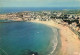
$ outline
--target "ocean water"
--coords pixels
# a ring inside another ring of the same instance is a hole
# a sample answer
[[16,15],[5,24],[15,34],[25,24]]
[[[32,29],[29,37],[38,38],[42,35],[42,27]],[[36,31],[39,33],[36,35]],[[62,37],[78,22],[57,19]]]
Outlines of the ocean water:
[[44,11],[51,10],[49,11],[54,10],[58,10],[71,9],[80,9],[80,7],[0,7],[0,14],[7,13],[9,13],[19,12],[26,11]]
[[54,47],[55,48],[51,47],[55,44],[51,44],[50,46],[51,40],[55,40],[54,41],[52,41],[56,43],[56,39],[53,38],[55,37],[54,34],[57,35],[55,33],[57,32],[53,31],[56,29],[54,27],[53,30],[49,27],[45,25],[37,23],[27,22],[13,22],[15,23],[11,22],[13,23],[0,23],[0,54],[3,55],[32,55],[33,53],[37,55],[48,55],[52,49],[56,48]]

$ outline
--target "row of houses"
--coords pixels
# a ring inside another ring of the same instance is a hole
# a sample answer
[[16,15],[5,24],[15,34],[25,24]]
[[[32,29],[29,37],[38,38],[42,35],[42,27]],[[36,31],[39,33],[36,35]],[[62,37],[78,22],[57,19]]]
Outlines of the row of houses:
[[68,23],[66,20],[66,22],[61,19],[56,19],[55,21],[59,24],[65,25],[74,30],[75,31],[79,32],[80,34],[80,19],[78,19],[78,22],[75,21],[71,22],[73,21],[68,21],[72,23]]

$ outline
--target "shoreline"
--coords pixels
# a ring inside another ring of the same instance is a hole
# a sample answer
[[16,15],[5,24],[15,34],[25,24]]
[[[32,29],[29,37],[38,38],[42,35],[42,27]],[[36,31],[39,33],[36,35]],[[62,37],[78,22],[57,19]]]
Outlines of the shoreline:
[[52,21],[30,21],[33,22],[39,23],[47,25],[58,28],[59,30],[61,42],[61,47],[59,53],[56,55],[80,55],[80,40],[79,40],[77,35],[73,32],[66,26],[60,25],[62,24],[57,24],[56,22]]
[[[53,36],[55,37],[53,38],[55,38],[57,43],[54,42],[52,38],[51,44],[55,44],[53,45],[52,46],[53,49],[52,50],[48,55],[58,55],[59,50],[60,52],[61,44],[60,34],[59,31],[60,31],[57,27],[47,24],[49,23],[44,23],[47,21],[30,21],[30,22],[43,24],[47,26],[52,29],[53,33],[57,34]],[[53,29],[54,27],[55,29],[56,30]],[[55,31],[55,32],[54,33],[54,31]]]

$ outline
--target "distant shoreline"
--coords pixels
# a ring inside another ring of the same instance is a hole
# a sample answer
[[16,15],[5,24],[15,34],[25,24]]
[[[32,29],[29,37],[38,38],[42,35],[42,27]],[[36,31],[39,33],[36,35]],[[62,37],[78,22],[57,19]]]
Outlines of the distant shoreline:
[[18,22],[26,22],[24,21],[2,21],[4,22],[0,22],[1,23],[7,23]]

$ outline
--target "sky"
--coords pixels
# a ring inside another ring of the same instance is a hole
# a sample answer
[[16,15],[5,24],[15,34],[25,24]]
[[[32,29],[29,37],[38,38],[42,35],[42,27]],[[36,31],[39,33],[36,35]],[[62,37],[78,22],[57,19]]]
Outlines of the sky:
[[80,0],[0,0],[0,7],[80,7]]

